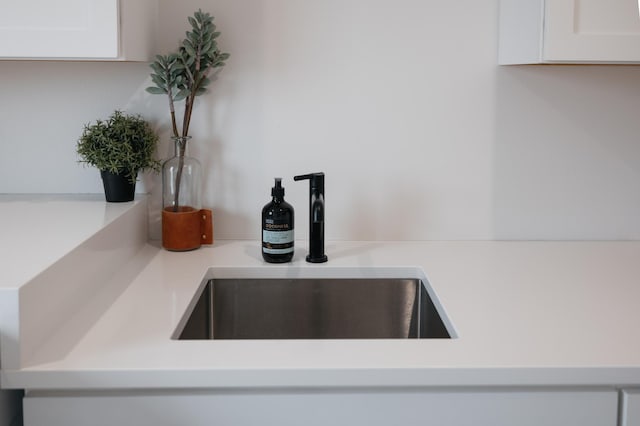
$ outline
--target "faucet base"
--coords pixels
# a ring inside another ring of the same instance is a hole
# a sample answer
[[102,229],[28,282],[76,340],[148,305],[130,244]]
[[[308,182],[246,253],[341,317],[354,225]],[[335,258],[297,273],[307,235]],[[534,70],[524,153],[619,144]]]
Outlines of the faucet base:
[[328,257],[325,255],[324,255],[320,257],[312,257],[309,255],[306,256],[306,261],[310,263],[324,263],[328,261]]

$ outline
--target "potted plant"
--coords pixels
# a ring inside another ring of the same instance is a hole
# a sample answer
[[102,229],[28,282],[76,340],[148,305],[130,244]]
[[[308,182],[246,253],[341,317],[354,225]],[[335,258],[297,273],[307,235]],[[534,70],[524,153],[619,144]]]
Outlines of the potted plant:
[[128,115],[120,111],[115,111],[106,121],[98,120],[93,124],[86,124],[77,144],[77,152],[81,159],[80,162],[94,166],[100,170],[107,202],[123,202],[133,200],[138,172],[148,170],[158,171],[161,163],[154,158],[158,137],[148,122],[138,115]]
[[[166,95],[168,102],[171,121],[172,137],[175,144],[175,156],[164,163],[162,168],[163,194],[162,229],[163,246],[168,249],[179,251],[196,249],[203,243],[212,242],[213,238],[207,230],[212,229],[211,212],[200,207],[200,185],[201,173],[198,161],[186,155],[186,146],[190,138],[189,129],[196,97],[205,93],[211,81],[210,75],[216,69],[222,68],[230,55],[222,52],[218,47],[216,40],[220,34],[213,23],[213,16],[198,9],[188,20],[191,30],[186,32],[186,37],[180,44],[176,52],[165,55],[158,55],[150,65],[152,69],[151,77],[153,85],[146,89],[148,93]],[[176,103],[184,101],[183,115],[180,125],[176,112]]]

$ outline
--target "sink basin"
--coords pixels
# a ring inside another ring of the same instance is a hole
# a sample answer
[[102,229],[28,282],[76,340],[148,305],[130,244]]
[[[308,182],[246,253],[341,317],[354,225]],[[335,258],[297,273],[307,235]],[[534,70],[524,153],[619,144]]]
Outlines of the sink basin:
[[176,339],[395,339],[418,338],[447,338],[451,337],[422,280],[417,278],[214,278],[206,281],[190,305],[175,335]]

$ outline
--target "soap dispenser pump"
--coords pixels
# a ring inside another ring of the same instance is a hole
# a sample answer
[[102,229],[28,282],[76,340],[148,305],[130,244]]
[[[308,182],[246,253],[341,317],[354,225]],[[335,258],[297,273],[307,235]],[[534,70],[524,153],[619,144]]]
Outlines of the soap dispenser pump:
[[294,209],[290,204],[284,201],[284,196],[285,192],[281,182],[282,178],[275,178],[275,184],[271,191],[272,197],[272,201],[264,206],[262,213],[262,255],[264,260],[270,263],[284,263],[292,260],[294,252]]

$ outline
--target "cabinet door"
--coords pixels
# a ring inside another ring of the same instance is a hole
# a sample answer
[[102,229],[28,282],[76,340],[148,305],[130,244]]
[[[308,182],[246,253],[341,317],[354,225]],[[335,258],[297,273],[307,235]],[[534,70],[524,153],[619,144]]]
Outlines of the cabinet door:
[[544,61],[553,62],[585,62],[589,63],[606,62],[633,62],[640,61],[640,22],[637,0],[546,0],[545,7]]
[[620,426],[640,426],[640,389],[630,389],[622,391],[621,418]]
[[513,64],[559,63],[640,63],[640,19],[638,11],[638,0],[500,0],[500,12],[499,63],[504,65]]
[[116,58],[119,54],[119,19],[118,0],[9,0],[3,2],[0,17],[0,56],[7,58]]
[[618,405],[616,390],[512,390],[460,390],[431,391],[329,391],[325,390],[293,392],[265,391],[213,391],[157,392],[89,393],[42,394],[32,393],[24,400],[25,426],[57,426],[80,425],[105,426],[171,426],[180,425],[199,426],[222,425],[246,426],[263,425],[296,426],[354,425],[381,426],[395,425],[412,426],[440,425],[455,426],[489,425],[494,426],[616,426]]

